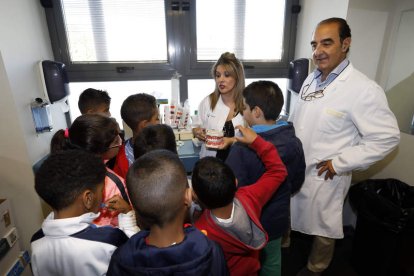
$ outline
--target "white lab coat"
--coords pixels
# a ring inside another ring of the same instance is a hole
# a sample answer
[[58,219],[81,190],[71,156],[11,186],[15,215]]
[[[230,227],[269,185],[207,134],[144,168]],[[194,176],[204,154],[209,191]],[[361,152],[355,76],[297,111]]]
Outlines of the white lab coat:
[[[297,104],[289,119],[294,124],[297,136],[302,142],[305,155],[306,167],[305,181],[301,189],[291,200],[291,209],[292,229],[308,234],[334,238],[343,238],[342,212],[344,200],[350,187],[352,171],[365,169],[377,161],[382,159],[399,144],[400,134],[395,116],[389,109],[385,94],[380,86],[350,65],[324,90],[324,97],[311,101],[303,101],[299,95]],[[316,164],[321,161],[331,159],[333,166],[337,173],[332,180],[324,180],[325,174],[317,176]],[[314,73],[311,73],[304,82],[303,86],[310,83],[314,77]],[[314,81],[307,91],[315,91],[316,81]]]
[[[201,122],[201,127],[206,129],[222,130],[227,118],[230,111],[230,108],[226,106],[222,100],[221,95],[218,101],[213,112],[210,107],[210,100],[208,95],[201,102],[199,106],[199,115]],[[200,154],[200,158],[207,156],[216,156],[217,151],[208,149],[205,146],[204,142],[201,147]],[[243,115],[239,113],[237,116],[232,119],[233,126],[235,127],[239,125],[244,125]]]

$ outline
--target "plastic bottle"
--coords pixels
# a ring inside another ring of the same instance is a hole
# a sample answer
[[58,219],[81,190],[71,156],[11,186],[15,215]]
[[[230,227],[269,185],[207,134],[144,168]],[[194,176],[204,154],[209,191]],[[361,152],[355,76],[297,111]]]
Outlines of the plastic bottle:
[[199,117],[198,114],[198,110],[195,110],[194,114],[195,115],[191,116],[191,126],[192,128],[196,128],[201,126],[201,122]]

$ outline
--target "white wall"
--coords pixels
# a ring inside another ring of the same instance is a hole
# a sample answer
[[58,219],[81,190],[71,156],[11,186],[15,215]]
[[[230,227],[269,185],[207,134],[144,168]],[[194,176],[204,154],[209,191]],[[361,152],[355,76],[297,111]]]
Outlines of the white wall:
[[0,54],[0,88],[1,94],[0,109],[2,114],[0,117],[0,177],[0,198],[9,198],[12,210],[12,216],[21,238],[19,244],[28,250],[29,246],[30,235],[36,232],[42,219],[42,215],[39,201],[33,189],[33,175],[24,137],[21,131],[22,127],[18,117],[16,106],[9,83],[3,61]]
[[400,180],[414,187],[414,175],[413,171],[414,155],[414,136],[403,133],[401,133],[401,139],[398,151],[395,154],[395,158],[391,158],[394,156],[383,161],[384,164],[378,164],[379,170],[371,177],[378,179],[391,178],[395,178]]
[[325,0],[301,0],[302,10],[298,19],[298,26],[296,43],[295,58],[307,57],[311,57],[311,50],[310,43],[314,29],[317,23],[324,19],[331,17],[338,17],[346,19],[351,28],[352,36],[352,41],[351,50],[349,56],[356,68],[363,72],[370,78],[375,79],[381,52],[389,11],[392,1],[388,0],[363,0],[365,1],[353,0],[346,1],[340,0],[331,1]]
[[[385,89],[389,86],[389,75],[394,74],[389,68],[390,62],[394,59],[392,48],[390,43],[395,42],[396,25],[399,24],[398,11],[407,6],[413,6],[412,0],[366,0],[362,1],[356,0],[350,0],[349,4],[348,17],[353,35],[351,60],[357,68],[370,77],[374,79]],[[371,167],[367,171],[354,174],[354,183],[367,178],[396,178],[409,184],[414,186],[414,170],[409,168],[414,162],[414,136],[402,133],[399,147],[385,159]],[[400,78],[407,77],[399,71]],[[410,74],[413,70],[409,71],[406,66],[406,73]],[[352,25],[358,26],[357,31],[353,28]],[[405,64],[412,66],[411,62]],[[408,55],[407,60],[411,60]]]
[[380,60],[388,21],[390,16],[389,15],[392,3],[388,0],[366,0],[362,1],[356,0],[350,0],[347,17],[347,21],[350,26],[352,35],[352,42],[349,57],[355,67],[370,78],[377,81],[376,78],[378,67]]
[[[49,142],[53,133],[45,133],[37,136],[34,130],[33,121],[29,106],[30,103],[34,98],[42,96],[41,86],[37,64],[39,60],[53,58],[44,12],[39,1],[17,0],[19,1],[2,1],[0,4],[0,45],[4,63],[7,73],[10,85],[15,99],[17,112],[22,126],[22,130],[28,150],[29,158],[32,163],[39,160],[48,153]],[[64,127],[64,116],[53,106],[54,115],[53,117],[55,128]]]
[[335,17],[346,18],[347,14],[348,6],[348,0],[301,0],[300,4],[302,8],[298,18],[297,34],[296,43],[295,55],[295,59],[300,58],[310,58],[312,53],[310,43],[315,26],[322,20],[331,17]]
[[[42,96],[37,68],[37,62],[42,59],[53,59],[43,8],[40,5],[40,1],[24,0],[17,0],[13,1],[0,1],[0,52],[1,56],[0,69],[0,92],[1,96],[0,105],[0,178],[0,197],[6,197],[10,199],[17,228],[21,238],[21,244],[24,248],[29,249],[29,242],[32,234],[39,229],[43,217],[40,202],[34,190],[32,164],[47,154],[52,133],[36,135],[29,105],[34,98]],[[53,117],[55,129],[65,127],[64,116],[53,106]]]
[[376,179],[380,179],[393,178],[398,179],[414,187],[414,173],[412,168],[414,161],[414,136],[409,134],[401,133],[401,138],[399,146],[397,150],[393,152],[383,160],[375,164],[366,171],[358,172],[353,174],[353,179],[355,183],[369,178]]
[[404,15],[400,23],[396,38],[396,44],[392,56],[392,62],[390,68],[390,72],[389,77],[386,88],[389,89],[393,87],[397,84],[411,75],[414,71],[414,34],[413,30],[414,24],[414,10],[404,12]]

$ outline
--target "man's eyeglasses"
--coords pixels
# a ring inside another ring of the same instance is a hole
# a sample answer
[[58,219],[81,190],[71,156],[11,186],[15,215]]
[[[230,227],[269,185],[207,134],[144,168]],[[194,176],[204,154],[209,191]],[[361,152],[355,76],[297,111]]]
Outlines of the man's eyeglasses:
[[[321,76],[322,72],[313,78],[310,84],[305,85],[302,90],[304,92],[302,93],[301,94],[301,99],[305,101],[310,101],[324,97],[324,91],[336,78],[337,77],[345,70],[350,63],[349,60],[348,62],[342,69],[339,73],[332,73],[329,75],[334,74],[334,76],[330,81],[323,89],[309,93],[307,93],[308,90],[311,85],[312,85],[313,81]],[[306,91],[305,89],[306,86]]]
[[315,99],[322,98],[324,95],[324,89],[320,90],[313,92],[310,93],[305,95],[303,94],[301,95],[301,99],[305,101],[311,101]]
[[[324,95],[324,91],[327,86],[326,85],[323,89],[309,93],[307,93],[307,92],[309,88],[312,84],[315,79],[315,77],[311,82],[303,87],[303,93],[301,93],[301,99],[305,101],[311,101],[315,99],[322,98]],[[306,86],[306,90],[305,88]]]

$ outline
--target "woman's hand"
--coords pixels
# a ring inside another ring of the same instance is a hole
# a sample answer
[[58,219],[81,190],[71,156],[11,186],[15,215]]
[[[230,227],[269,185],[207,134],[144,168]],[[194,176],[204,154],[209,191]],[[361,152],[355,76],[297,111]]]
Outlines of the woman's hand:
[[194,137],[200,139],[198,140],[205,141],[206,139],[206,129],[204,128],[193,128],[192,130]]
[[118,212],[126,214],[127,213],[132,209],[128,202],[126,202],[120,195],[116,195],[114,196],[105,202],[106,208],[111,211],[118,211]]

